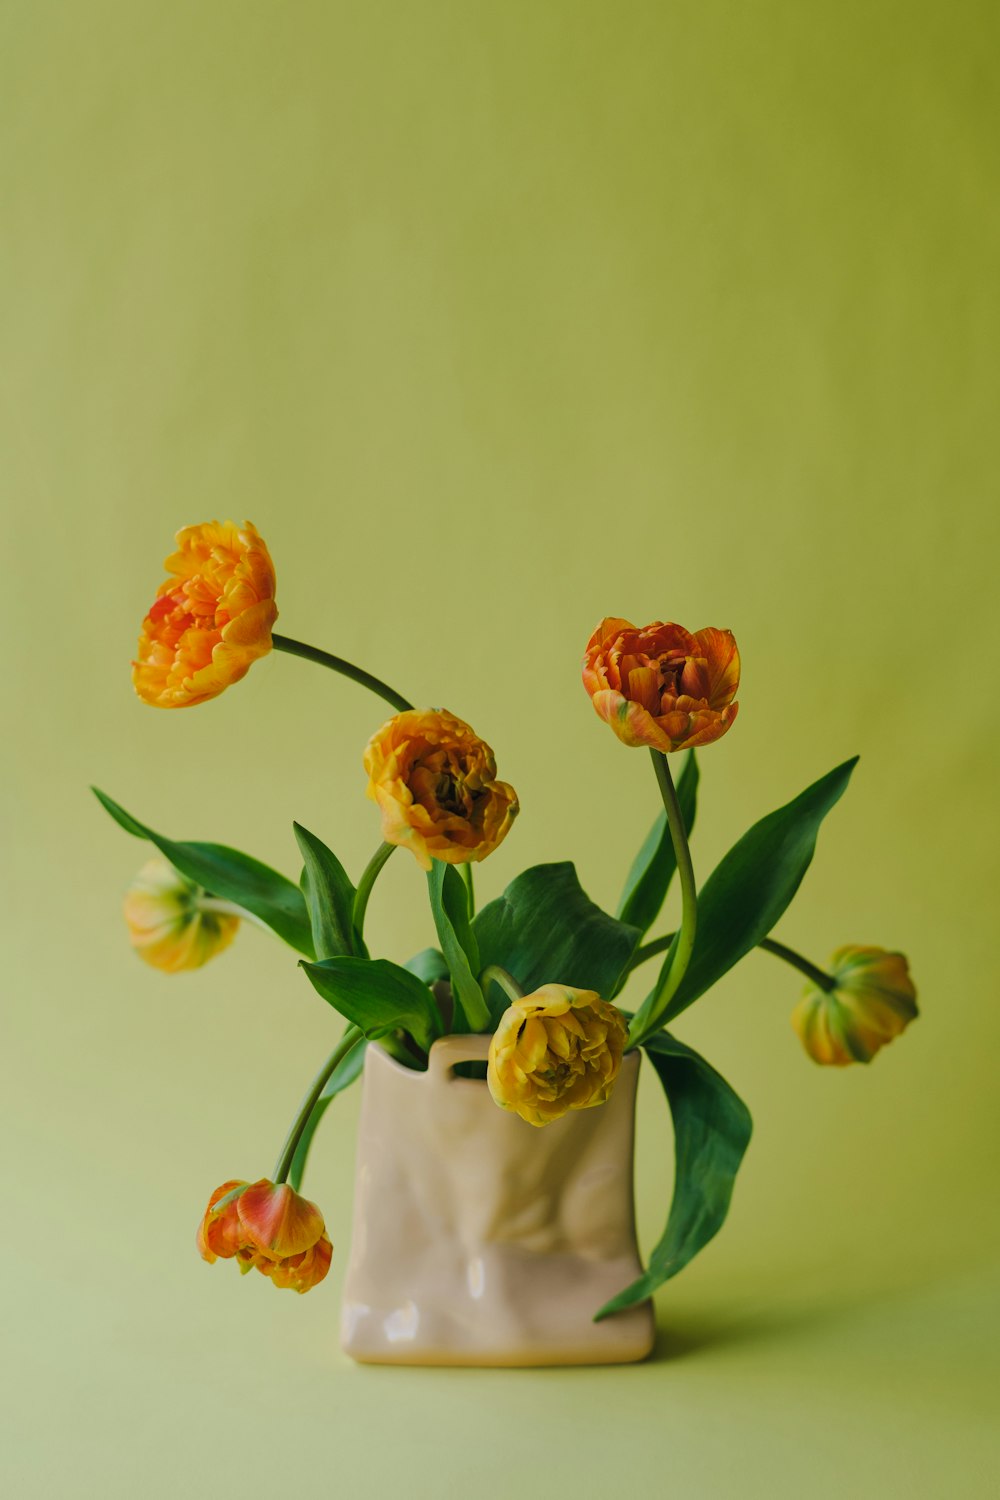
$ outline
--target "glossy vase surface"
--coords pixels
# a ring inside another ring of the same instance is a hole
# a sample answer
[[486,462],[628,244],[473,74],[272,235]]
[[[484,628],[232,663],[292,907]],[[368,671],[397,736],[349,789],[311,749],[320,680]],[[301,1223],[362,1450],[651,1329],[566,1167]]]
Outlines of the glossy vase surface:
[[376,1044],[368,1047],[362,1090],[352,1241],[342,1306],[342,1346],[360,1362],[425,1365],[529,1366],[627,1362],[644,1358],[653,1347],[654,1325],[650,1302],[594,1323],[594,1312],[641,1273],[635,1234],[633,1195],[634,1117],[640,1054],[627,1053],[611,1098],[606,1105],[572,1112],[546,1127],[535,1128],[494,1104],[484,1081],[455,1075],[455,1064],[488,1057],[489,1036],[448,1036],[433,1044],[426,1073],[403,1068]]

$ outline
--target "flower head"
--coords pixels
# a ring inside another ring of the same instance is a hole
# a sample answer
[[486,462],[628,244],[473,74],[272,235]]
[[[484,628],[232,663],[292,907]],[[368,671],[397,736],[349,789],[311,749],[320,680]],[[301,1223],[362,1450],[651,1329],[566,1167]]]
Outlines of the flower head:
[[146,963],[168,974],[198,968],[233,942],[241,919],[229,913],[204,910],[200,904],[205,894],[201,888],[186,878],[164,859],[154,858],[144,864],[130,885],[124,901],[124,914],[133,948]]
[[230,1180],[214,1190],[197,1232],[197,1246],[202,1257],[210,1263],[220,1258],[235,1259],[242,1274],[254,1268],[270,1278],[276,1286],[304,1293],[324,1279],[332,1261],[332,1246],[325,1233],[324,1220],[316,1205],[301,1197],[287,1183],[275,1184],[264,1178],[253,1185],[241,1180]]
[[275,573],[266,545],[251,524],[207,522],[177,532],[178,551],[165,561],[170,577],[158,588],[156,600],[143,622],[132,677],[135,690],[145,703],[161,707],[193,706],[215,696],[244,676],[253,661],[271,651],[271,631],[278,614],[274,601]]
[[818,1063],[839,1066],[855,1062],[869,1062],[878,1050],[900,1033],[917,1016],[916,993],[904,955],[877,947],[845,946],[833,954],[829,970],[837,985],[829,992],[810,985],[792,1015],[792,1023],[809,1055]]
[[465,722],[444,710],[409,710],[389,719],[370,740],[364,754],[364,765],[369,777],[368,794],[381,807],[383,840],[409,848],[423,868],[429,870],[433,859],[453,864],[482,860],[496,848],[508,832],[519,807],[514,788],[496,779],[496,766],[492,751]]
[[708,744],[724,735],[736,717],[738,705],[734,700],[739,685],[740,658],[732,632],[708,627],[692,634],[677,624],[657,622],[639,629],[623,619],[607,618],[597,627],[588,644],[583,664],[583,682],[599,715],[604,718],[622,741],[631,746],[646,746],[667,753]]
[[548,984],[513,1002],[501,1019],[490,1044],[487,1080],[494,1101],[536,1127],[545,1125],[570,1111],[603,1104],[608,1099],[620,1067],[628,1030],[620,1011],[596,993],[558,984]]

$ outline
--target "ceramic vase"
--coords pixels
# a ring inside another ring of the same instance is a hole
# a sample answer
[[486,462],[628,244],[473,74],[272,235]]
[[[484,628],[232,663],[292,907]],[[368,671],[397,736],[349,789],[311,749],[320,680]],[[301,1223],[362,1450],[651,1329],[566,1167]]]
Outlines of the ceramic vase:
[[432,1045],[427,1071],[407,1070],[374,1043],[367,1050],[362,1090],[352,1240],[342,1305],[342,1345],[347,1354],[359,1362],[422,1365],[521,1366],[617,1363],[643,1359],[653,1347],[654,1325],[650,1302],[594,1323],[596,1310],[642,1273],[635,1236],[633,1193],[634,1112],[640,1058],[637,1050],[626,1055],[610,1100],[603,1106],[574,1111],[539,1130],[494,1104],[484,1080],[456,1075],[456,1064],[487,1059],[490,1037],[451,1035]]

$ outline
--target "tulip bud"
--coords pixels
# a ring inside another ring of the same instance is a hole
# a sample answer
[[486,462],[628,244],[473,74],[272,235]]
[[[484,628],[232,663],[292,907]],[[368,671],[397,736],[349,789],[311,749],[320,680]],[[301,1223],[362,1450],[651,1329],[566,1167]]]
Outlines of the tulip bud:
[[200,967],[232,942],[240,923],[239,917],[230,913],[203,909],[204,891],[185,877],[164,859],[154,858],[145,864],[134,879],[125,898],[124,912],[132,947],[145,962],[164,972],[173,973]]
[[819,1064],[841,1066],[854,1062],[869,1062],[878,1050],[900,1033],[917,1015],[916,994],[905,955],[876,947],[846,946],[834,953],[829,967],[836,986],[828,992],[810,984],[792,1015],[792,1023],[808,1054]]

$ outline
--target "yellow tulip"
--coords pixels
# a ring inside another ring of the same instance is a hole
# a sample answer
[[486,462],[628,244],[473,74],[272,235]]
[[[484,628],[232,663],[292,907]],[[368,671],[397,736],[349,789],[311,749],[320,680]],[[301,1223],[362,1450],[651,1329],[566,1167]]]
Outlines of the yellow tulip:
[[572,1111],[605,1103],[618,1075],[628,1034],[626,1022],[617,1008],[593,992],[558,984],[548,984],[513,1002],[501,1019],[490,1044],[487,1080],[494,1102],[535,1126],[543,1126]]

